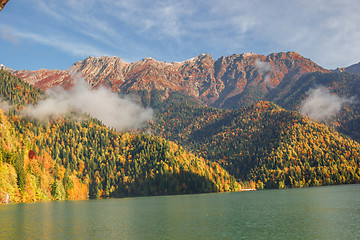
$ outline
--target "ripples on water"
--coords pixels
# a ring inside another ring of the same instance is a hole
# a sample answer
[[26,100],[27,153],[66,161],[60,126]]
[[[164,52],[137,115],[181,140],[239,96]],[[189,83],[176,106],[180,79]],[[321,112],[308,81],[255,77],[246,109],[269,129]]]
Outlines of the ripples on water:
[[228,193],[168,196],[78,201],[65,201],[4,205],[0,206],[0,239],[360,239],[360,185],[343,185],[327,187]]

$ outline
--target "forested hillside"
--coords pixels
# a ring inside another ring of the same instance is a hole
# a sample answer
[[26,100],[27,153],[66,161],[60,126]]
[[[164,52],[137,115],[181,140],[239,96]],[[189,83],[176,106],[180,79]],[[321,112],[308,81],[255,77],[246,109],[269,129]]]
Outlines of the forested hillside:
[[[84,116],[87,120],[80,121],[70,115],[66,118],[58,118],[46,123],[28,119],[20,115],[15,110],[8,118],[1,112],[1,138],[2,142],[0,150],[0,201],[8,201],[12,202],[67,199],[78,199],[108,197],[193,193],[231,191],[240,190],[240,185],[217,163],[210,162],[189,153],[176,144],[160,138],[144,134],[126,133],[119,133],[104,126],[97,120]],[[10,90],[10,94],[6,93],[2,96],[20,109],[23,107],[23,96],[31,96],[27,102],[35,102],[40,95],[40,91],[34,90],[27,84],[7,73],[3,73],[1,81],[5,87],[16,84],[18,90]]]
[[38,155],[42,155],[44,151],[50,153],[51,158],[72,172],[76,171],[80,179],[89,182],[89,197],[151,195],[184,193],[211,192],[235,190],[238,186],[234,179],[221,168],[206,162],[202,159],[188,153],[177,145],[160,138],[144,135],[126,133],[122,134],[112,131],[93,120],[78,122],[68,119],[66,120],[59,120],[47,126],[37,126],[25,120],[15,121],[15,125],[22,134],[29,136],[33,139],[36,147],[33,151]]
[[61,164],[55,162],[47,152],[44,152],[40,155],[36,155],[32,149],[37,147],[32,142],[31,135],[26,136],[19,133],[12,123],[14,116],[9,119],[0,111],[0,178],[0,202],[26,202],[44,200],[73,199],[85,199],[88,195],[86,182],[82,182],[76,175],[76,173],[68,170]]
[[[340,132],[344,133],[359,142],[360,138],[360,76],[356,74],[342,72],[322,73],[319,72],[315,73],[304,74],[299,80],[290,80],[280,83],[272,92],[267,95],[266,99],[275,103],[289,110],[299,110],[302,102],[307,97],[309,90],[321,87],[326,87],[332,93],[343,98],[351,99],[334,118],[325,121],[328,125],[334,127]],[[319,101],[321,101],[321,96],[319,96]]]
[[[5,71],[0,71],[1,97],[9,103],[12,110],[0,114],[0,201],[20,202],[27,201],[133,196],[233,191],[248,187],[261,189],[268,188],[301,187],[349,183],[360,183],[360,144],[339,133],[323,124],[315,122],[295,111],[288,111],[270,102],[263,101],[235,110],[229,110],[207,107],[196,98],[176,92],[170,94],[164,102],[161,101],[161,93],[153,90],[152,98],[148,100],[146,91],[140,92],[140,98],[145,106],[153,106],[156,114],[155,119],[145,128],[135,132],[118,132],[105,126],[98,120],[86,115],[72,112],[65,116],[42,122],[24,117],[21,112],[25,105],[46,97],[42,92]],[[318,73],[304,75],[302,83],[293,82],[290,88],[297,88],[300,92],[292,91],[279,84],[279,93],[273,101],[281,101],[290,108],[296,108],[298,102],[305,97],[301,88],[308,89],[312,86],[314,78],[326,85],[328,75]],[[348,96],[356,94],[356,85],[349,89],[339,83],[332,89]],[[349,111],[348,116],[359,119],[353,115]],[[349,74],[350,83],[354,82]]]
[[40,90],[31,85],[26,83],[8,72],[4,70],[0,70],[0,96],[2,101],[7,101],[9,105],[14,107],[17,109],[21,109],[24,105],[29,104],[33,104],[39,100],[41,94]]
[[297,187],[360,182],[360,174],[359,165],[360,147],[359,143],[353,141],[322,124],[314,122],[294,111],[287,111],[269,102],[262,102],[234,111],[228,111],[199,106],[196,102],[183,97],[178,102],[175,97],[164,103],[163,112],[159,112],[157,120],[151,124],[151,128],[159,135],[177,142],[196,152],[205,158],[218,162],[233,175],[243,181],[252,181],[258,183],[258,188],[270,188]]
[[360,96],[360,75],[347,73],[345,69],[340,69],[336,72],[325,69],[308,59],[295,52],[271,53],[267,56],[250,53],[236,54],[221,57],[215,61],[210,54],[202,54],[187,61],[167,63],[150,58],[146,58],[137,62],[127,63],[117,57],[89,57],[76,63],[66,71],[41,69],[37,71],[13,70],[14,74],[27,82],[44,90],[56,85],[70,87],[74,72],[84,77],[90,85],[95,87],[106,86],[121,94],[133,94],[140,97],[145,107],[156,107],[160,101],[164,100],[175,93],[181,93],[194,98],[206,105],[223,109],[236,109],[248,106],[262,100],[274,102],[287,110],[298,110],[311,91],[318,88],[323,87],[340,98],[350,98],[354,101],[341,107],[341,112],[324,122],[328,125],[360,142],[360,106],[359,102]]

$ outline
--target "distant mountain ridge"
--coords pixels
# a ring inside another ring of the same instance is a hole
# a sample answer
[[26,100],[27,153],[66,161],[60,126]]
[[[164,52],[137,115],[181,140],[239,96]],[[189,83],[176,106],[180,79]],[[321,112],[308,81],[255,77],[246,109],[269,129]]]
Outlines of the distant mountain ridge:
[[351,65],[351,66],[345,68],[345,71],[348,72],[359,74],[360,74],[360,61],[359,63]]
[[[308,59],[295,52],[280,53],[274,53],[267,56],[252,53],[236,54],[214,60],[210,54],[202,54],[186,61],[169,63],[157,61],[149,57],[134,63],[127,63],[116,57],[89,57],[82,61],[77,62],[69,69],[65,71],[43,69],[36,71],[14,71],[14,75],[44,90],[55,85],[69,86],[72,74],[79,73],[93,86],[105,85],[117,92],[126,94],[142,92],[144,98],[152,99],[154,90],[159,94],[161,99],[166,99],[172,92],[179,92],[197,98],[207,105],[222,108],[235,108],[258,101],[281,82],[296,79],[305,73],[312,72],[330,72]],[[262,69],[265,63],[267,70]]]

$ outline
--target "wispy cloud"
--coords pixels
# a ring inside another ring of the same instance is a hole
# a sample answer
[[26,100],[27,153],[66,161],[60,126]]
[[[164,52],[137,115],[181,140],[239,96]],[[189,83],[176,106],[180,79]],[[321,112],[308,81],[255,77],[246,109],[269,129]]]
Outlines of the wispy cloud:
[[270,71],[272,70],[272,65],[268,62],[264,62],[258,59],[256,59],[255,62],[255,66],[259,73],[262,74],[266,74]]
[[269,72],[273,69],[272,65],[268,62],[262,62],[261,60],[257,59],[255,61],[255,66],[260,75],[262,75],[264,80],[264,81],[268,87],[272,87],[270,85],[270,79]]
[[43,12],[49,16],[54,18],[59,21],[64,25],[71,29],[75,29],[85,35],[92,37],[96,39],[106,40],[106,37],[110,37],[117,38],[121,35],[118,30],[111,23],[110,19],[106,18],[102,12],[101,3],[97,3],[93,1],[75,1],[69,0],[59,3],[51,2],[53,3],[48,3],[48,1],[39,0],[35,2]]
[[330,91],[326,88],[321,86],[315,89],[311,89],[307,98],[302,102],[300,107],[299,112],[315,120],[320,121],[328,120],[336,116],[340,111],[345,104],[349,104],[354,102],[355,100],[353,97],[351,98],[342,97],[335,94],[330,93]]
[[[335,68],[341,66],[346,66],[352,63],[359,61],[360,46],[356,43],[360,38],[360,31],[358,27],[355,23],[360,21],[360,15],[355,13],[360,11],[360,4],[356,4],[352,1],[343,1],[341,2],[332,0],[328,1],[318,0],[311,3],[300,1],[280,1],[263,3],[262,7],[257,11],[256,15],[259,21],[253,30],[249,39],[254,39],[258,41],[263,37],[266,48],[272,51],[286,51],[291,50],[299,52],[303,55],[310,58],[314,61],[322,66],[329,68]],[[251,10],[254,11],[254,5]]]
[[5,112],[15,108],[15,106],[10,104],[9,102],[1,98],[0,99],[0,109]]
[[6,35],[3,31],[3,35],[7,36],[9,41],[14,42],[14,41],[19,42],[19,39],[28,40],[38,43],[57,48],[69,53],[75,56],[83,57],[91,55],[96,56],[100,56],[107,55],[105,52],[90,45],[74,41],[70,41],[68,38],[56,36],[50,36],[44,35],[28,32],[20,31],[6,26],[2,29],[6,29]]
[[7,41],[8,41],[13,44],[18,45],[20,43],[20,39],[16,36],[11,29],[11,28],[8,27],[3,25],[0,29],[0,34],[1,38]]
[[[194,56],[202,52],[208,52],[216,58],[228,54],[250,52],[265,54],[282,51],[296,51],[324,67],[333,68],[350,65],[359,61],[360,49],[358,42],[360,38],[360,31],[358,27],[360,20],[360,4],[350,0],[339,1],[335,0],[317,0],[312,2],[279,0],[260,2],[256,0],[225,0],[221,1],[209,0],[190,1],[156,0],[152,1],[142,0],[105,0],[101,1],[89,0],[66,0],[62,1],[30,0],[19,0],[21,5],[30,6],[33,10],[29,16],[29,26],[21,26],[25,22],[20,20],[17,26],[11,25],[14,29],[26,29],[27,33],[35,34],[44,37],[49,28],[54,36],[68,36],[60,40],[81,39],[81,45],[85,46],[81,51],[90,51],[94,53],[94,49],[106,49],[112,55],[116,55],[122,58],[133,59],[139,56],[161,57],[163,60],[178,61],[184,56]],[[45,20],[33,23],[32,15]],[[69,47],[56,42],[57,47],[69,49]]]
[[39,10],[40,10],[44,13],[52,17],[57,19],[58,20],[63,21],[65,18],[63,14],[59,14],[61,13],[58,11],[56,11],[56,5],[54,5],[54,3],[50,1],[49,1],[38,0],[34,2],[35,6],[37,6]]
[[129,26],[134,26],[134,31],[139,34],[144,33],[149,34],[158,39],[169,37],[175,39],[177,39],[186,33],[187,29],[186,23],[192,19],[193,9],[194,3],[187,1],[155,1],[151,2],[138,0],[130,1],[113,1],[105,1],[104,8],[109,15]]
[[52,117],[67,114],[74,111],[87,114],[102,121],[106,126],[114,128],[118,130],[123,130],[136,129],[142,126],[146,121],[151,120],[153,113],[152,109],[145,109],[135,103],[130,99],[126,97],[119,97],[118,95],[107,88],[103,87],[96,89],[91,89],[84,79],[78,76],[75,76],[75,84],[69,91],[59,87],[47,91],[47,98],[38,102],[36,105],[28,105],[23,111],[24,114],[30,117],[41,120],[47,120]]

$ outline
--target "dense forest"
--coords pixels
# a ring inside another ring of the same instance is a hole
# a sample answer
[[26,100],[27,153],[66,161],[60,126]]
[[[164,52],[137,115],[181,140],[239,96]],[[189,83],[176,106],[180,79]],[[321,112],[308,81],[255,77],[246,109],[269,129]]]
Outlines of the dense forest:
[[349,183],[360,183],[360,144],[322,123],[314,122],[295,111],[288,111],[271,102],[263,101],[235,110],[218,109],[205,106],[197,100],[179,93],[174,93],[163,102],[160,99],[162,92],[142,92],[138,95],[144,106],[151,106],[155,112],[155,118],[146,127],[135,132],[118,132],[103,125],[100,121],[89,116],[72,113],[43,122],[27,118],[20,113],[26,104],[34,104],[40,99],[46,97],[42,92],[5,71],[0,71],[1,97],[10,104],[0,112],[0,201],[23,202],[46,200],[77,199],[153,195],[235,191],[245,188],[267,189],[271,188],[302,187]]
[[220,164],[238,179],[244,182],[249,181],[257,183],[257,188],[273,188],[298,187],[360,182],[360,144],[320,123],[314,122],[294,111],[287,111],[270,102],[261,101],[248,107],[230,111],[200,106],[196,101],[177,95],[165,102],[162,111],[158,113],[156,120],[150,124],[150,128],[160,135],[192,150],[203,157]]
[[282,82],[265,97],[266,100],[273,102],[288,110],[297,110],[301,107],[301,102],[305,99],[309,91],[309,90],[317,88],[321,86],[329,89],[331,93],[334,93],[338,96],[344,97],[352,100],[351,103],[346,104],[339,113],[335,117],[323,122],[339,131],[347,135],[359,142],[360,140],[360,101],[359,103],[360,95],[360,75],[351,73],[341,72],[337,72],[325,73],[316,72],[302,75],[297,81],[291,81],[287,79]]
[[[3,103],[6,102],[9,107],[15,107],[15,110],[18,110],[28,104],[33,104],[37,102],[43,94],[40,90],[29,84],[27,84],[20,79],[14,76],[8,72],[4,70],[0,70],[0,96]],[[14,112],[14,110],[11,111]]]
[[[2,144],[0,150],[0,180],[0,197],[2,202],[8,195],[11,202],[66,199],[77,199],[130,196],[192,193],[233,191],[241,189],[239,183],[217,163],[207,161],[188,152],[176,144],[161,138],[146,134],[134,133],[119,133],[102,125],[98,120],[87,117],[82,121],[70,115],[64,118],[58,118],[46,123],[33,120],[24,117],[16,111],[11,111],[7,116],[1,113],[1,136]],[[39,91],[30,94],[31,86],[10,75],[5,73],[2,80],[4,88],[16,81],[16,88],[9,88],[10,94],[3,94],[4,99],[12,103],[17,110],[23,107],[23,96],[40,97]]]

